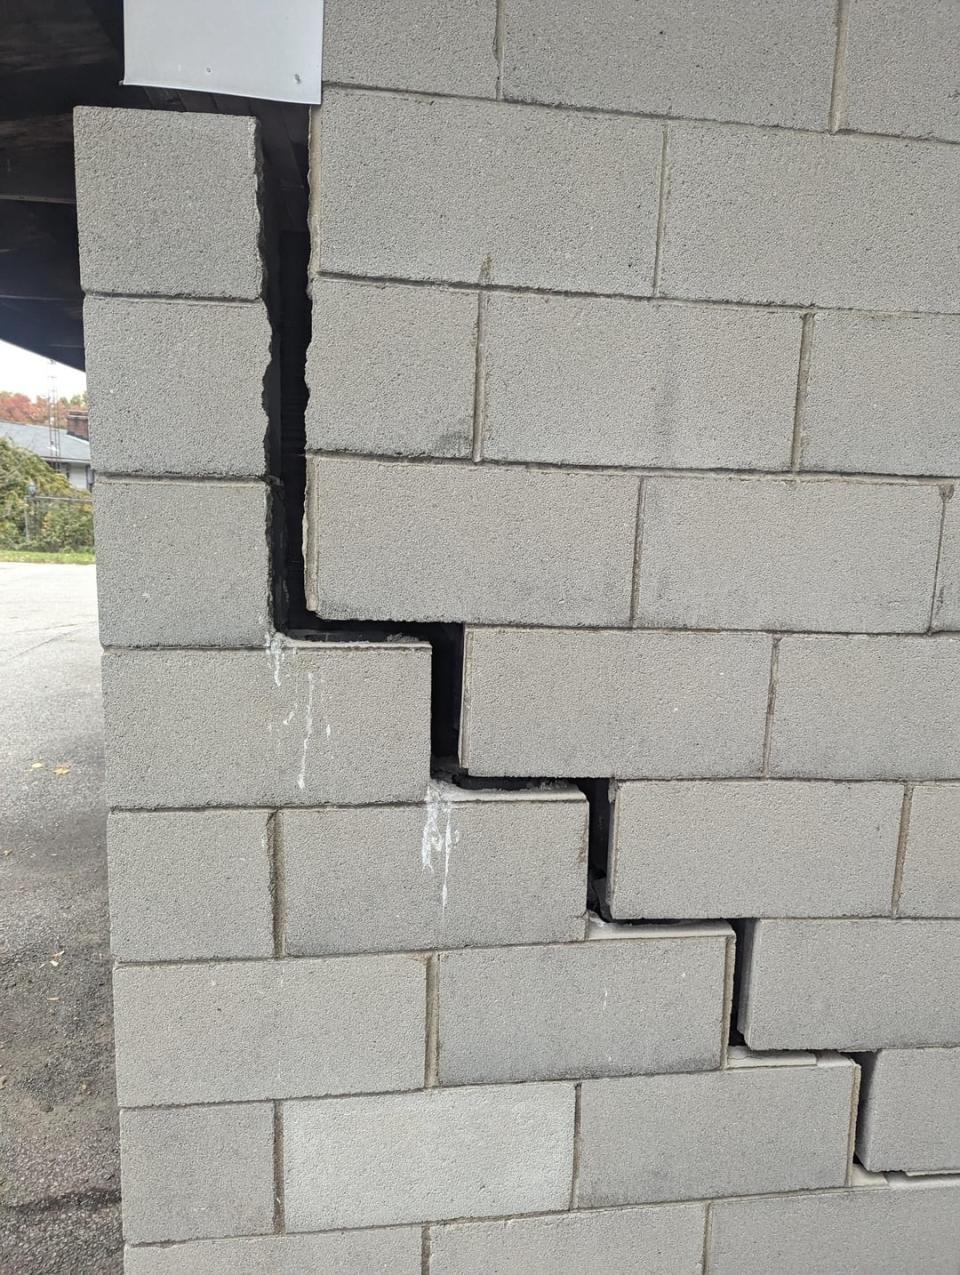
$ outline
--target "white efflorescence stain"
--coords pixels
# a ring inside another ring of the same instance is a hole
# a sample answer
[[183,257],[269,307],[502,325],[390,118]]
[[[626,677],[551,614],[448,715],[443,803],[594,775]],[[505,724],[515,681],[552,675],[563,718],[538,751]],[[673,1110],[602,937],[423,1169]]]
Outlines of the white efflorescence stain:
[[460,831],[455,827],[454,804],[439,785],[431,783],[428,787],[425,803],[425,814],[421,845],[421,869],[434,875],[438,861],[442,860],[441,916],[445,916],[448,894],[448,881],[452,848],[460,842]]

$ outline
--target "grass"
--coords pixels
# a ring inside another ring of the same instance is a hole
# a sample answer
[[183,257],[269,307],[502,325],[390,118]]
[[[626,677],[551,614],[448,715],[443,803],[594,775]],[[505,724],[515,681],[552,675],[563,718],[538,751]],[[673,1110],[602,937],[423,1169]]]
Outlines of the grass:
[[95,560],[93,551],[71,551],[49,552],[4,549],[0,549],[0,562],[70,564],[93,564]]

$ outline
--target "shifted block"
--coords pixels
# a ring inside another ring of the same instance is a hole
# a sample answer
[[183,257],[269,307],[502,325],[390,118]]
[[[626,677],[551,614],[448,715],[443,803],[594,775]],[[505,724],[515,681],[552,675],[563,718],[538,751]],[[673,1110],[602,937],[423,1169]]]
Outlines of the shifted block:
[[901,1170],[919,1173],[960,1172],[960,1048],[885,1049],[862,1057],[863,1085],[857,1131],[857,1154],[861,1163],[869,1170]]
[[334,1275],[421,1275],[421,1227],[401,1227],[366,1231],[359,1230],[313,1235],[285,1235],[200,1241],[170,1245],[126,1248],[124,1275],[306,1275],[313,1272]]
[[417,806],[330,807],[315,810],[283,811],[280,817],[284,950],[295,955],[572,941],[583,937],[587,867],[587,800],[575,789],[511,792],[473,791],[432,784],[426,802]]
[[921,784],[913,788],[902,872],[898,915],[915,917],[960,917],[960,854],[956,851],[960,840],[960,784]]
[[728,1034],[727,1011],[728,974],[733,970],[733,932],[726,924],[698,927],[623,927],[594,922],[584,943],[559,946],[528,946],[447,953],[441,957],[439,979],[439,1080],[444,1085],[708,1070],[720,1067]]

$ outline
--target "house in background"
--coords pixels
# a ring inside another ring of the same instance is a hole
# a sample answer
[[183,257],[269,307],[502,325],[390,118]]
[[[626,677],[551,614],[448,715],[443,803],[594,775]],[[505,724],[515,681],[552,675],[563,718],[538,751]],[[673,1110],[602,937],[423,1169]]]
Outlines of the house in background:
[[52,429],[47,425],[40,425],[0,421],[0,436],[41,458],[53,469],[66,477],[71,486],[81,491],[91,491],[93,484],[93,471],[90,458],[90,444],[86,438],[78,436],[68,429]]

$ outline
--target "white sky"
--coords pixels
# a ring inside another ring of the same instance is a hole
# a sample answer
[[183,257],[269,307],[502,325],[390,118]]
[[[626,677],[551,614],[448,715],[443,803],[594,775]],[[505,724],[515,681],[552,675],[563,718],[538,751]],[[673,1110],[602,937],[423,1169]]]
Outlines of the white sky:
[[[32,399],[38,396],[45,397],[49,394],[51,365],[49,360],[0,340],[0,390],[23,393]],[[69,398],[86,390],[86,374],[56,362],[57,387],[58,397]]]

